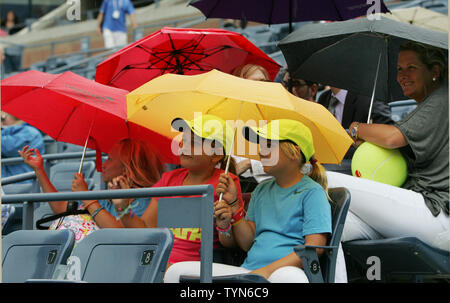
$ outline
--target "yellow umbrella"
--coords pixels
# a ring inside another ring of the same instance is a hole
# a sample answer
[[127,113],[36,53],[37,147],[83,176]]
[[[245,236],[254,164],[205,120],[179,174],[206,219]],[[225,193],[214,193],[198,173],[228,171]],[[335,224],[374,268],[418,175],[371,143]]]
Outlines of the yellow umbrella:
[[262,126],[273,120],[280,119],[290,119],[297,120],[305,124],[312,132],[317,159],[322,163],[340,163],[353,141],[335,118],[326,108],[319,104],[298,98],[291,94],[280,84],[243,79],[215,70],[203,74],[192,76],[166,74],[148,82],[127,95],[127,116],[128,120],[150,129],[173,139],[180,134],[171,128],[172,120],[180,117],[187,120],[194,119],[196,113],[216,115],[227,121],[231,128],[237,127],[238,131],[234,143],[233,154],[255,159],[259,159],[256,146],[244,139],[241,130],[244,125],[255,126]]

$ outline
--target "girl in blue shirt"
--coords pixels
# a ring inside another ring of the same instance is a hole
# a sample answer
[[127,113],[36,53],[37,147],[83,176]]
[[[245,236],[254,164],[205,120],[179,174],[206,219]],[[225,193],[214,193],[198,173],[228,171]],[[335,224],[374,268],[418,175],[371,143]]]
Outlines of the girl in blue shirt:
[[[247,273],[259,274],[272,282],[309,282],[302,268],[302,261],[294,251],[294,247],[301,244],[324,246],[331,232],[331,208],[327,192],[327,183],[325,170],[314,158],[314,148],[311,131],[299,121],[283,119],[273,121],[261,128],[246,128],[243,133],[247,140],[259,143],[261,160],[265,172],[275,178],[260,183],[252,194],[246,219],[239,213],[233,213],[230,205],[222,200],[215,204],[215,218],[218,231],[226,234],[242,249],[247,252],[247,257],[241,267],[213,263],[213,276]],[[180,275],[199,274],[199,262],[182,262],[169,267],[165,276],[165,282],[178,282]],[[216,192],[226,192],[236,196],[236,188],[228,175],[222,174]],[[319,256],[324,251],[318,249]],[[273,131],[278,126],[278,132]]]

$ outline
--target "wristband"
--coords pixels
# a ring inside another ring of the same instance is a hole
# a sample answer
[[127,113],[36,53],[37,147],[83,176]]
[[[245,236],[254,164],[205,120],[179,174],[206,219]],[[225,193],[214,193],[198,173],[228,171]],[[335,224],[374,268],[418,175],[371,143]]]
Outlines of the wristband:
[[232,217],[232,223],[236,223],[240,221],[244,216],[244,207],[243,205],[238,209],[239,210],[235,212]]
[[129,213],[131,218],[132,217],[134,216],[134,211],[133,213],[132,208],[135,208],[138,204],[139,202],[135,200],[130,204],[126,207],[126,208],[122,210],[122,208],[117,208],[116,211],[117,213],[116,220],[120,220],[123,216]]
[[236,198],[236,200],[228,204],[231,208],[233,206],[238,202],[238,198]]
[[233,223],[232,224],[233,227],[238,225],[244,221],[244,220],[243,216],[241,219]]
[[104,209],[104,208],[102,205],[100,208],[96,209],[92,215],[92,219],[94,220],[96,216],[100,211]]
[[230,223],[227,228],[223,229],[219,228],[216,224],[216,230],[220,233],[226,235],[227,237],[231,237],[230,231],[232,227],[232,226]]

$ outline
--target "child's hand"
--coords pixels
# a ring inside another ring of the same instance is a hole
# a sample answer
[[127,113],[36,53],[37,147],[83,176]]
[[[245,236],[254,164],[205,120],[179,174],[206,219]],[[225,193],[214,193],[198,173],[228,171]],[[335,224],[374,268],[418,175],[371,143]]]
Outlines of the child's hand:
[[32,148],[29,147],[29,145],[25,145],[22,150],[18,150],[19,155],[23,157],[24,158],[24,162],[34,170],[37,171],[35,170],[43,169],[43,159],[38,149]]
[[233,214],[232,209],[224,200],[219,200],[221,201],[216,201],[214,205],[214,216],[216,223],[217,226],[221,229],[226,229],[229,225],[231,223],[232,215]]
[[[130,187],[128,180],[125,176],[120,176],[113,178],[108,184],[108,189],[129,189]],[[112,199],[112,201],[116,209],[121,208],[125,208],[130,204],[133,199],[129,199],[123,198],[125,199]]]
[[80,173],[75,173],[74,178],[72,182],[72,190],[73,192],[82,191],[86,191],[88,190],[88,186],[84,179],[83,175]]
[[216,190],[216,193],[219,197],[221,192],[223,195],[222,199],[228,204],[233,202],[236,201],[237,197],[237,190],[234,181],[230,175],[222,173],[219,178],[218,183]]

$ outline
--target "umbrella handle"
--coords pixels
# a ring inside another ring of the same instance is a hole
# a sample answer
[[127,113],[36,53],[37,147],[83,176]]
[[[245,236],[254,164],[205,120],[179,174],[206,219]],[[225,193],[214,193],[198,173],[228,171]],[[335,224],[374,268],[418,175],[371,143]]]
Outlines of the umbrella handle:
[[95,119],[95,116],[91,123],[87,138],[86,139],[85,143],[81,160],[80,165],[78,172],[80,174],[81,174],[84,161],[87,148],[87,145],[89,140],[90,134],[92,130]]
[[[232,152],[234,148],[234,143],[237,130],[237,128],[236,126],[233,132],[233,139],[231,143],[231,147],[230,147],[228,156],[225,170],[225,174],[228,174],[231,157]],[[236,121],[239,120],[241,113],[243,102],[242,100],[240,106],[238,113],[236,120]],[[223,196],[223,193],[220,193],[219,197],[219,201],[222,200]]]
[[370,121],[373,104],[375,96],[376,86],[378,78],[379,71],[381,59],[382,52],[380,52],[378,60],[377,68],[375,77],[373,91],[372,93],[370,105],[368,115],[367,124],[370,124]]
[[84,147],[82,156],[79,169],[78,172],[80,174],[81,174],[84,161],[87,148],[87,144],[89,139],[89,134],[88,137],[87,136],[86,141]]

